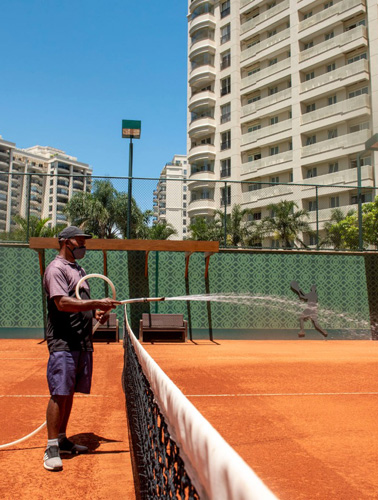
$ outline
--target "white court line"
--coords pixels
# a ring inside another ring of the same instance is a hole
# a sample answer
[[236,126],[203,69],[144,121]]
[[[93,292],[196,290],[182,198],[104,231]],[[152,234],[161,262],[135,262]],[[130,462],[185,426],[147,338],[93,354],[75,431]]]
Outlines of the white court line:
[[[0,395],[0,398],[46,398],[51,396],[47,394],[45,395]],[[89,394],[75,394],[74,397],[77,398],[105,398],[109,397],[109,396]]]
[[348,392],[334,393],[330,392],[328,393],[278,393],[256,394],[187,394],[186,397],[273,397],[302,396],[338,396],[361,395],[378,395],[378,392]]

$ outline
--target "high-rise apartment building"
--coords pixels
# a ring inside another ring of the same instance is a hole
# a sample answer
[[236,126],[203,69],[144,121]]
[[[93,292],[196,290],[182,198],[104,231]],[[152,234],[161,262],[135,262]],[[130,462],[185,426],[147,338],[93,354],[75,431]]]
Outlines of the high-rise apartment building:
[[27,216],[27,212],[41,218],[50,218],[48,225],[53,227],[57,224],[66,222],[66,218],[63,212],[65,205],[74,194],[80,192],[90,192],[92,170],[89,165],[78,161],[75,157],[68,155],[63,151],[50,147],[35,146],[27,149],[18,149],[15,143],[3,140],[0,135],[0,231],[9,231],[15,228],[14,215]]
[[184,155],[175,155],[172,160],[165,165],[161,172],[157,187],[154,193],[153,205],[154,207],[154,223],[163,222],[171,224],[176,230],[177,234],[170,237],[173,240],[182,240],[186,238],[189,223],[187,215],[188,191],[186,180],[188,175],[187,157]]
[[[244,208],[253,208],[257,218],[267,215],[266,205],[285,199],[295,201],[300,207],[311,211],[319,209],[319,220],[323,223],[330,218],[332,207],[356,207],[357,189],[330,188],[316,194],[312,186],[294,187],[289,183],[352,186],[357,184],[356,154],[363,152],[365,143],[378,129],[378,0],[189,0],[188,29],[188,159],[190,166],[188,214],[190,218],[200,215],[209,216],[223,205],[238,203]],[[362,170],[363,201],[371,200],[372,192],[365,189],[374,186],[378,177],[378,153],[367,152],[361,158]],[[205,182],[213,180],[247,181],[247,184],[228,184]],[[263,182],[286,183],[274,189]]]

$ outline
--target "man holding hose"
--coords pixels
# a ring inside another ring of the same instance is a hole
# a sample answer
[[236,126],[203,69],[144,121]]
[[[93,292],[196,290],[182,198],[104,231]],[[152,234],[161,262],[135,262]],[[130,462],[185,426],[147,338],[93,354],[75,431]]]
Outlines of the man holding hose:
[[48,442],[44,457],[44,468],[50,471],[59,471],[63,469],[60,454],[75,454],[88,452],[88,448],[71,442],[66,436],[66,430],[71,411],[74,392],[89,394],[91,385],[93,344],[92,339],[92,317],[105,322],[107,313],[121,303],[109,298],[98,300],[91,300],[89,286],[85,280],[80,289],[81,301],[75,297],[75,288],[80,279],[85,275],[85,270],[75,261],[84,257],[86,250],[85,241],[91,237],[75,226],[66,227],[58,236],[60,248],[59,253],[46,269],[44,277],[44,286],[46,291],[48,307],[47,342],[50,355],[47,370],[47,378],[51,397],[48,404],[46,418],[47,422]]

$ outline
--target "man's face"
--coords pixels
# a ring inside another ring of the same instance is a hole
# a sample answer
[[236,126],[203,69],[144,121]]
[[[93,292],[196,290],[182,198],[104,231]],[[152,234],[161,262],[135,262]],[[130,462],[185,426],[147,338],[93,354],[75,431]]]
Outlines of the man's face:
[[85,237],[81,236],[76,236],[78,237],[72,238],[68,241],[71,242],[74,248],[76,248],[86,246],[85,243],[86,240]]

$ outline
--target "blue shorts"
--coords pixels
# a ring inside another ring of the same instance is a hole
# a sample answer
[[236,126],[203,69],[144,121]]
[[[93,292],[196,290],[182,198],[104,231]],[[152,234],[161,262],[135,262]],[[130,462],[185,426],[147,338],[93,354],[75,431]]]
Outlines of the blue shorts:
[[49,359],[47,367],[47,379],[50,392],[50,395],[59,395],[66,396],[71,395],[75,392],[79,392],[89,394],[90,392],[93,366],[93,353],[86,351],[74,351],[72,352],[62,351],[51,353]]

